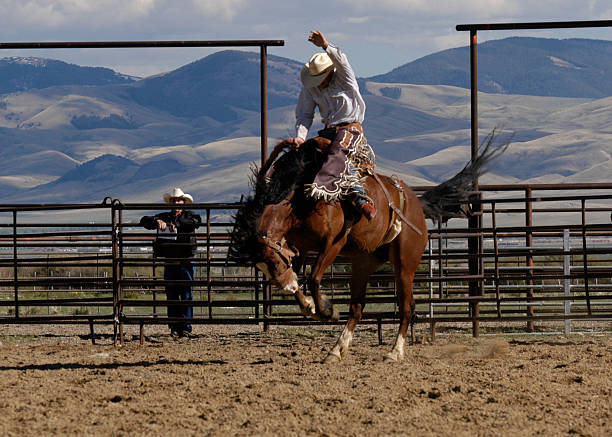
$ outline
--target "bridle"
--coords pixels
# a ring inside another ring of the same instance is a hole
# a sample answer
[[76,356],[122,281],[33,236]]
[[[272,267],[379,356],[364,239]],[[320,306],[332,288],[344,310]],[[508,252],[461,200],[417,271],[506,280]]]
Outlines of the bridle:
[[294,273],[292,269],[292,259],[296,256],[296,252],[286,247],[286,240],[284,237],[279,241],[271,239],[266,235],[261,235],[261,237],[265,243],[267,247],[268,247],[275,251],[284,262],[286,266],[286,268],[284,272],[277,276],[276,280],[280,283],[283,283],[287,275]]
[[266,235],[262,235],[261,237],[264,241],[267,246],[275,251],[285,262],[290,269],[291,265],[291,260],[296,254],[295,252],[287,247],[283,247],[286,245],[286,239],[283,237],[280,241],[276,241],[272,240]]

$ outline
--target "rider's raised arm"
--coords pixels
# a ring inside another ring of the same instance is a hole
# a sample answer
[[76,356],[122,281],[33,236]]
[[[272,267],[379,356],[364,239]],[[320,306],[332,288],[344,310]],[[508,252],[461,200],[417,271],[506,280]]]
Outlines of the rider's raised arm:
[[339,79],[352,87],[357,87],[357,82],[355,74],[351,66],[345,53],[338,47],[330,43],[325,50],[334,64],[335,70],[334,75]]

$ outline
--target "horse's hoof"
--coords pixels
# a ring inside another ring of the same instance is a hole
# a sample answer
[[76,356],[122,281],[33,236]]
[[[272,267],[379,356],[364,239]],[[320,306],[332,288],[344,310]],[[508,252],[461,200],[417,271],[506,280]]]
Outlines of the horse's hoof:
[[313,317],[316,313],[314,302],[312,298],[313,297],[307,296],[304,299],[305,303],[306,303],[305,307],[301,308],[301,313],[306,316],[309,317]]
[[387,363],[396,362],[402,361],[401,360],[402,357],[396,352],[391,352],[384,355],[383,361]]
[[336,322],[340,320],[340,314],[338,309],[334,306],[332,309],[332,314],[330,318],[332,322],[333,321]]
[[340,320],[340,314],[338,309],[334,306],[329,306],[326,310],[322,310],[311,317],[314,319],[322,321],[327,322],[331,321],[336,322]]
[[338,355],[334,354],[330,352],[323,361],[324,364],[333,364],[337,363],[341,361],[341,357]]
[[317,313],[312,313],[314,314],[310,314],[310,317],[314,320],[319,322],[323,322],[327,320],[326,319],[322,317],[321,316],[321,315]]

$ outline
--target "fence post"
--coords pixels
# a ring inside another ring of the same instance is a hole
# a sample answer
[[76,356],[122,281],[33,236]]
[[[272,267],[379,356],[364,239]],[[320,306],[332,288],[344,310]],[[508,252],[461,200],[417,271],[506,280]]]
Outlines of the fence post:
[[525,196],[526,200],[525,207],[525,226],[528,228],[526,232],[525,242],[527,247],[527,254],[525,260],[527,268],[528,266],[526,283],[527,287],[527,301],[528,303],[526,316],[530,319],[527,323],[527,332],[535,332],[534,323],[532,319],[534,315],[534,308],[529,303],[533,297],[533,258],[532,254],[533,236],[531,229],[533,225],[533,213],[531,197],[532,195],[532,188],[528,187],[525,191]]
[[586,297],[587,311],[588,315],[591,316],[591,306],[589,289],[588,268],[588,257],[586,237],[587,230],[586,223],[586,199],[582,198],[581,201],[581,211],[582,233],[582,240],[583,262],[584,287],[585,297]]
[[[471,162],[474,163],[478,157],[478,104],[477,95],[478,91],[477,58],[477,31],[471,28],[470,33],[470,77],[471,99]],[[482,246],[479,238],[472,236],[468,238],[468,253],[469,275],[474,276],[482,274],[480,268],[481,264],[479,259],[482,255]],[[482,205],[479,201],[478,203],[472,203],[472,208],[474,215],[468,219],[468,225],[471,232],[475,232],[476,229],[480,230],[482,222],[481,219]],[[479,306],[477,301],[470,301],[469,305],[470,309],[470,315],[472,319],[472,333],[474,337],[478,337],[479,333]],[[482,281],[471,279],[469,281],[469,296],[478,296],[482,295]],[[479,184],[477,176],[473,180],[475,192],[479,190]],[[479,200],[478,196],[473,196],[472,200]]]
[[496,220],[496,204],[493,200],[491,203],[491,214],[493,237],[494,263],[494,268],[495,274],[494,278],[495,284],[496,303],[497,311],[497,316],[500,320],[502,316],[501,311],[500,286],[499,252],[498,241],[497,227]]
[[[442,282],[443,274],[443,260],[442,237],[442,224],[440,219],[438,222],[438,236],[437,240],[438,246],[438,295],[440,299],[443,297],[443,280]],[[448,289],[445,296],[448,297]]]
[[[570,236],[569,229],[564,229],[563,234],[563,250],[564,254],[563,261],[564,289],[564,315],[567,317],[571,314],[571,301],[570,303],[571,291],[570,266]],[[564,334],[571,334],[571,320],[567,318],[566,317],[564,325]]]
[[[122,234],[123,210],[121,207],[118,211],[118,222],[114,234],[116,234],[116,240],[118,255],[116,259],[117,266],[116,273],[116,278],[113,279],[117,284],[118,307],[119,325],[120,344],[124,345],[124,327],[122,322],[123,308],[123,302],[122,290],[120,282],[123,277],[123,251]],[[114,199],[117,203],[121,204],[120,200]]]
[[430,330],[431,340],[433,344],[435,334],[434,309],[433,298],[433,277],[434,263],[432,245],[432,240],[433,239],[429,238],[428,246],[429,262],[429,267],[428,271],[429,275],[429,304]]
[[264,319],[263,328],[264,332],[269,332],[270,325],[268,321],[271,317],[272,313],[272,303],[271,305],[272,292],[271,285],[268,283],[263,286],[264,309],[263,307],[263,311]]
[[[475,214],[468,219],[468,223],[470,235],[474,233],[480,233],[480,236],[472,236],[468,237],[468,257],[469,275],[473,278],[468,281],[470,297],[478,297],[484,294],[482,279],[474,279],[474,276],[482,277],[483,273],[483,244],[481,231],[482,227],[482,206],[479,196],[475,195],[471,198],[476,202],[472,204],[472,210]],[[478,300],[470,300],[469,305],[472,322],[472,333],[473,337],[479,337],[479,325],[480,309]]]
[[211,259],[211,253],[210,255],[211,247],[211,233],[210,212],[210,208],[206,208],[207,239],[206,252],[207,265],[206,269],[207,285],[207,294],[209,319],[212,319],[213,315],[212,308],[212,297],[211,274],[211,265],[210,267]]
[[115,207],[115,203],[111,201],[111,221],[112,225],[111,234],[111,243],[112,265],[112,277],[113,299],[113,345],[116,345],[119,325],[119,314],[118,303],[119,297],[118,293],[119,289],[117,274],[117,260],[119,253],[118,254],[117,233],[118,230],[117,225],[117,220]]
[[18,289],[19,291],[18,282],[18,266],[17,235],[17,211],[15,208],[13,211],[13,275],[14,287],[15,309],[15,318],[18,319],[19,317],[19,302]]

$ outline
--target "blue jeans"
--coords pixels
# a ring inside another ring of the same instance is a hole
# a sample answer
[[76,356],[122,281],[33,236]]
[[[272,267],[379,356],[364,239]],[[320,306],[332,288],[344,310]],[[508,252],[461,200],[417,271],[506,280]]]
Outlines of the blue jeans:
[[[354,203],[359,207],[363,204],[367,202],[367,195],[362,185],[358,184],[351,188],[350,194],[355,195]],[[349,168],[352,173],[355,173],[356,171],[352,164],[349,162]]]
[[[195,268],[192,262],[180,264],[166,264],[164,271],[164,280],[186,280],[193,281],[195,273]],[[165,287],[166,296],[167,300],[193,301],[193,291],[191,285],[169,285]],[[193,316],[193,306],[167,306],[167,314],[169,318],[178,318],[191,319]],[[178,322],[170,322],[168,326],[172,331],[184,331],[191,332],[192,328],[191,324]]]

